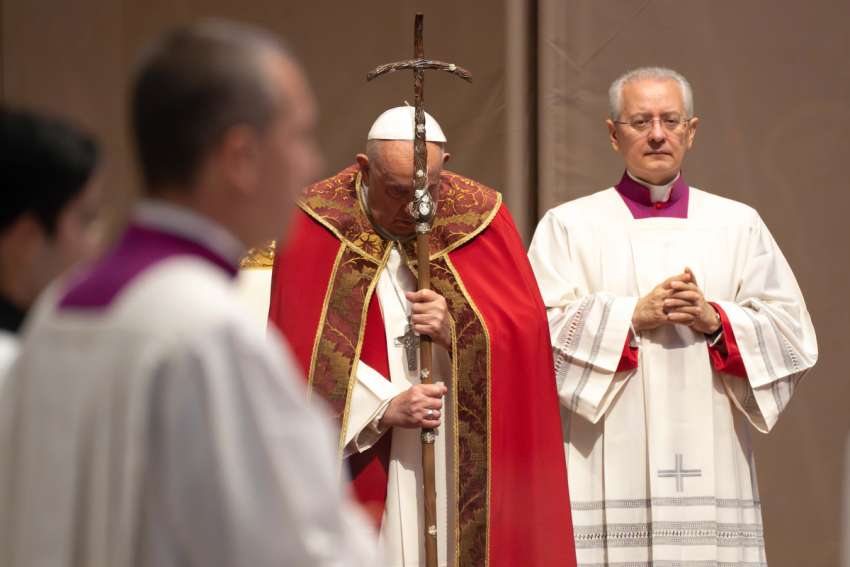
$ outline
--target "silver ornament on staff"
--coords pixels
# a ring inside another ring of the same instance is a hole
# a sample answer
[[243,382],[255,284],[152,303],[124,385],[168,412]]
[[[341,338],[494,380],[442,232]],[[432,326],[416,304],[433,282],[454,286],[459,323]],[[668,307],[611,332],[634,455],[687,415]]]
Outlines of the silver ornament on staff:
[[[449,72],[467,81],[471,81],[471,72],[454,64],[425,59],[423,36],[423,14],[419,13],[415,16],[414,33],[414,58],[379,66],[367,74],[367,81],[399,70],[412,70],[414,74],[415,118],[414,157],[413,177],[414,197],[408,208],[415,222],[418,281],[418,290],[430,289],[430,258],[429,235],[437,206],[428,189],[426,132],[424,108],[424,70],[437,70]],[[436,478],[434,444],[436,434],[433,429],[423,429],[421,433],[423,478],[426,567],[438,567],[437,543],[436,490]],[[420,380],[422,384],[433,384],[432,367],[432,343],[430,337],[422,336],[419,341],[420,355]]]

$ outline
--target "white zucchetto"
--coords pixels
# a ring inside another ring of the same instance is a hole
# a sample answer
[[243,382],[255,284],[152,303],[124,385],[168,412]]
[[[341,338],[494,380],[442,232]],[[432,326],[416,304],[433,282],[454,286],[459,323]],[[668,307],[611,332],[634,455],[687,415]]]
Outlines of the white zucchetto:
[[[411,106],[400,106],[388,110],[382,113],[373,124],[367,136],[367,140],[414,140],[415,109]],[[425,116],[426,142],[446,143],[447,140],[440,126],[434,118],[426,112]]]

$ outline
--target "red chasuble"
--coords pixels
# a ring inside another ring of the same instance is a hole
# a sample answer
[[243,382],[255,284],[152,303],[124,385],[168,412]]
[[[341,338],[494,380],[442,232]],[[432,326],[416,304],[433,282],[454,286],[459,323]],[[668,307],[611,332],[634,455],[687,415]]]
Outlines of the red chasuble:
[[[572,566],[576,564],[564,455],[550,341],[544,306],[522,243],[498,192],[451,172],[443,172],[439,189],[438,210],[430,237],[432,287],[446,298],[455,329],[451,352],[455,374],[446,383],[454,392],[457,437],[449,441],[457,448],[458,462],[446,478],[456,487],[457,525],[453,526],[458,567]],[[333,177],[305,189],[294,230],[276,256],[269,318],[283,331],[308,377],[310,392],[323,396],[345,429],[357,359],[389,377],[384,327],[374,289],[392,246],[374,231],[360,203],[358,167],[353,165]],[[349,459],[355,494],[378,519],[385,501],[390,435],[370,450]],[[405,259],[416,274],[414,243],[404,246]]]

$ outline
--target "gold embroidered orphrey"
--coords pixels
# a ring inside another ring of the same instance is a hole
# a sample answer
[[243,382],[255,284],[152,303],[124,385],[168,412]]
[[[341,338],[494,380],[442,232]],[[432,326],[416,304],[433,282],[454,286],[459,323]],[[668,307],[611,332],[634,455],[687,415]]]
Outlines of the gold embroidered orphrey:
[[[484,565],[487,561],[490,488],[490,442],[489,437],[490,347],[488,334],[483,318],[466,290],[448,254],[471,240],[489,225],[501,205],[501,197],[497,192],[456,174],[443,172],[440,183],[437,214],[429,237],[432,285],[446,300],[453,319],[452,355],[453,375],[446,383],[452,390],[454,425],[454,459],[453,484],[456,496],[454,536],[457,562],[462,565]],[[307,188],[299,205],[306,213],[336,236],[340,244],[329,282],[315,339],[308,378],[309,389],[318,393],[329,403],[344,432],[347,425],[351,392],[365,332],[366,315],[378,278],[386,263],[393,243],[383,239],[372,227],[360,202],[360,174],[355,165],[334,177]],[[413,241],[400,247],[407,263],[415,275],[416,265]],[[341,434],[338,449],[341,457],[343,438]]]

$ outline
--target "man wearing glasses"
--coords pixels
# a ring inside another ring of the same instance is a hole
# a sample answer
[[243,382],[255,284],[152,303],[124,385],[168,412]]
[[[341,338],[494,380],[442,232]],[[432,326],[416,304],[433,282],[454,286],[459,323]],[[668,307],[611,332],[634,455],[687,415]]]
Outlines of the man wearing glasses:
[[625,160],[625,171],[617,186],[548,210],[536,231],[529,255],[548,311],[562,414],[579,565],[766,565],[763,531],[750,438],[750,425],[764,434],[773,427],[805,372],[817,362],[816,334],[792,270],[755,209],[688,186],[680,167],[694,140],[699,118],[694,117],[691,88],[684,76],[665,68],[640,68],[624,74],[610,86],[610,117],[607,121],[611,145]]

